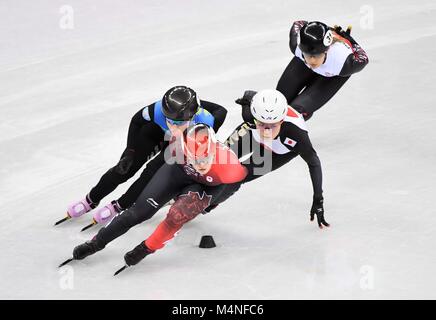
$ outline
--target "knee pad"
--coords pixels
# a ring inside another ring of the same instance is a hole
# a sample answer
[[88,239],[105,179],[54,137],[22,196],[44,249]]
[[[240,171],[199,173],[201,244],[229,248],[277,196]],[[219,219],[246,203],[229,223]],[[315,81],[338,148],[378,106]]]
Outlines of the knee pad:
[[116,164],[116,165],[109,170],[112,174],[111,176],[112,180],[116,180],[116,182],[121,183],[125,182],[132,177],[133,177],[136,172],[135,170],[130,170],[126,172],[122,172],[119,167],[119,163]]
[[171,207],[167,216],[168,222],[173,225],[181,225],[191,220],[204,211],[210,204],[212,196],[207,195],[204,191],[202,195],[198,192],[189,191],[188,194],[180,195],[175,202]]
[[179,208],[176,208],[172,206],[169,211],[167,215],[167,219],[166,219],[169,225],[169,226],[174,227],[182,225],[190,220],[188,216],[184,211]]

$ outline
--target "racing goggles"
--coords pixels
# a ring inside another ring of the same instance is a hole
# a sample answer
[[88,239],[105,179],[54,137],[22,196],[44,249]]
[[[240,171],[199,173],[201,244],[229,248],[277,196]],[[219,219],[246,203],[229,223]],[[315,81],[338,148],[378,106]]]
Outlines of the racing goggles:
[[178,126],[189,125],[192,120],[193,119],[189,120],[174,120],[167,118],[166,117],[166,121],[170,124],[176,126]]
[[188,158],[188,162],[193,165],[206,165],[211,163],[214,159],[215,154],[210,154],[212,155],[202,157],[190,158]]

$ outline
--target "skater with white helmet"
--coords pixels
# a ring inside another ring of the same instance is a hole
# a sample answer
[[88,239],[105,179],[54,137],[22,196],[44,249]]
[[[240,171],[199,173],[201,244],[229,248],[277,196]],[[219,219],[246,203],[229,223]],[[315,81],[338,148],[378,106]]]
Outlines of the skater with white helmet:
[[[308,166],[313,188],[312,206],[310,212],[310,220],[313,221],[316,214],[319,229],[329,226],[324,217],[321,162],[311,143],[305,121],[302,115],[288,104],[283,94],[276,90],[267,90],[256,92],[251,92],[252,99],[247,99],[247,95],[235,101],[250,109],[250,113],[254,118],[253,125],[246,123],[239,125],[227,139],[227,143],[240,159],[244,159],[247,155],[251,156],[241,163],[248,169],[248,175],[240,184],[252,181],[264,175],[281,167],[299,155],[304,159]],[[224,189],[222,195],[228,198],[236,191],[233,187],[228,193]],[[208,208],[208,212],[214,208]]]

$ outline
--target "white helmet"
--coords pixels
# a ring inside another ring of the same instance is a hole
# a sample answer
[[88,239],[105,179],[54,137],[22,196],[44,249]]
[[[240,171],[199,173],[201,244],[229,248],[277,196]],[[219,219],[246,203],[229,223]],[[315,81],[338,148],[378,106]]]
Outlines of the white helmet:
[[255,119],[263,123],[276,123],[282,121],[286,116],[288,108],[287,100],[282,93],[276,90],[266,89],[267,90],[262,90],[255,94],[252,100],[251,105],[251,112]]

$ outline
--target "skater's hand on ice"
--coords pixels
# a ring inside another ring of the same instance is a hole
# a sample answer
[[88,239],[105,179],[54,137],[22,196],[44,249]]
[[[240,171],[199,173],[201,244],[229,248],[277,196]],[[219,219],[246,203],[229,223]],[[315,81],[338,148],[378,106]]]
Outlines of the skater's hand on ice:
[[324,217],[323,198],[314,198],[313,201],[312,207],[310,213],[310,221],[314,221],[314,219],[315,215],[316,215],[319,228],[323,229],[324,225],[325,227],[329,227],[330,225],[325,221]]

